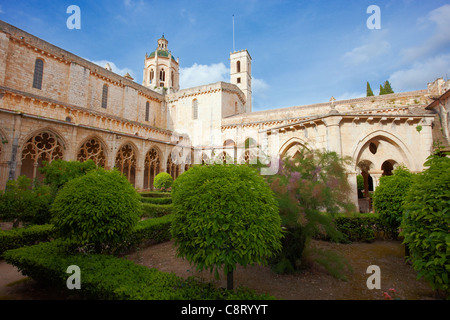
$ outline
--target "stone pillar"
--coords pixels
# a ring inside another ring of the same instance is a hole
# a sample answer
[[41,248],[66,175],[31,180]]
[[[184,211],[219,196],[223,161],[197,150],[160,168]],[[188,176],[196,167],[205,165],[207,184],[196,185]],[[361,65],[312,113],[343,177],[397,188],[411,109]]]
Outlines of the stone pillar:
[[323,118],[327,128],[327,147],[328,151],[333,151],[337,153],[337,154],[341,156],[342,154],[341,140],[340,127],[340,123],[342,119],[342,117],[338,115],[335,115],[331,116],[326,117],[328,118]]
[[348,182],[351,188],[350,200],[355,206],[356,213],[357,212],[359,212],[358,192],[357,187],[357,172],[351,172],[349,171],[347,175]]
[[139,190],[143,190],[144,186],[144,168],[141,166],[137,166],[135,169],[135,189]]

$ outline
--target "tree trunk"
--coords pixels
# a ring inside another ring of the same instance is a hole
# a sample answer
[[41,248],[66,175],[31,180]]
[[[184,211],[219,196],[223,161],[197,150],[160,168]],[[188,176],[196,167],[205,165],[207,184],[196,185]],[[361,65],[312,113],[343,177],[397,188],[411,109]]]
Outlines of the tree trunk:
[[233,270],[229,272],[227,274],[227,290],[233,290]]

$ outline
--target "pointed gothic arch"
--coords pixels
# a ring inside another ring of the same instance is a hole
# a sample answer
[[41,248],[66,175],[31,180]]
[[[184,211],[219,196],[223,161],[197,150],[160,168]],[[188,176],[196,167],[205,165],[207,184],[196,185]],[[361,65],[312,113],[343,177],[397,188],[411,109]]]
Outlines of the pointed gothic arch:
[[136,148],[130,143],[125,143],[119,148],[117,153],[115,162],[115,166],[120,172],[126,176],[129,182],[135,185],[136,170],[137,160],[137,155]]
[[47,161],[49,163],[57,159],[63,159],[65,149],[64,144],[59,135],[56,134],[49,130],[40,130],[27,139],[22,148],[21,157],[21,166],[20,175],[26,175],[28,178],[42,180],[43,176],[39,172],[38,168],[43,167],[43,161]]
[[84,140],[84,141],[78,149],[77,156],[77,161],[83,162],[89,159],[93,160],[96,164],[96,165],[101,167],[105,167],[107,162],[107,157],[105,144],[96,136],[92,136]]
[[144,162],[144,189],[148,189],[153,190],[154,184],[154,179],[157,174],[161,172],[161,161],[162,159],[160,150],[156,147],[152,147],[146,154]]

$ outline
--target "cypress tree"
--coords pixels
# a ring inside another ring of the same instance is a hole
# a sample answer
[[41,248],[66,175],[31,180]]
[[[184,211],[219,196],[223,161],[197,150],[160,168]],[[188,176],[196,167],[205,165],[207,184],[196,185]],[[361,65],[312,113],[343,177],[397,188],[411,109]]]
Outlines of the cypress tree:
[[383,95],[386,94],[384,87],[380,84],[380,90],[379,95]]
[[389,94],[394,93],[393,89],[392,89],[391,85],[388,80],[386,80],[384,86],[384,90],[385,94]]
[[367,97],[372,96],[374,96],[373,92],[370,86],[369,82],[367,82],[366,93],[367,91]]

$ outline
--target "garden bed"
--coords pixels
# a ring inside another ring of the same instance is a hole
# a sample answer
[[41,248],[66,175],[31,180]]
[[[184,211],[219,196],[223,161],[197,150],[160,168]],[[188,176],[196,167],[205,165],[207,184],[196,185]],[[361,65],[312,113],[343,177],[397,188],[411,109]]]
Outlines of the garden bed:
[[[348,281],[339,280],[331,276],[320,266],[312,262],[308,269],[296,275],[278,275],[272,272],[269,267],[257,266],[244,268],[238,267],[234,276],[236,286],[241,285],[253,289],[258,293],[266,293],[274,296],[279,299],[294,300],[380,300],[384,299],[383,292],[393,288],[397,290],[399,298],[410,300],[427,300],[436,298],[428,283],[422,279],[417,281],[417,273],[404,260],[404,247],[400,241],[389,240],[385,241],[378,240],[372,243],[355,242],[350,244],[339,244],[322,241],[312,241],[312,247],[336,251],[346,258],[353,269],[353,273],[347,273]],[[207,272],[196,272],[187,261],[176,257],[173,241],[169,241],[143,248],[128,256],[130,260],[147,267],[156,268],[160,271],[173,272],[180,277],[196,276],[209,281],[214,281],[213,277]],[[8,275],[12,278],[10,282],[26,278],[19,275],[13,266],[0,261],[0,284],[4,284],[0,289],[0,295],[4,299],[76,299],[72,293],[43,287],[33,280],[17,282],[13,285],[7,286],[8,280],[3,278]],[[377,264],[381,270],[381,289],[368,290],[366,286],[366,280],[370,275],[366,273],[367,266]],[[222,279],[216,282],[216,286],[225,286],[226,279]]]

